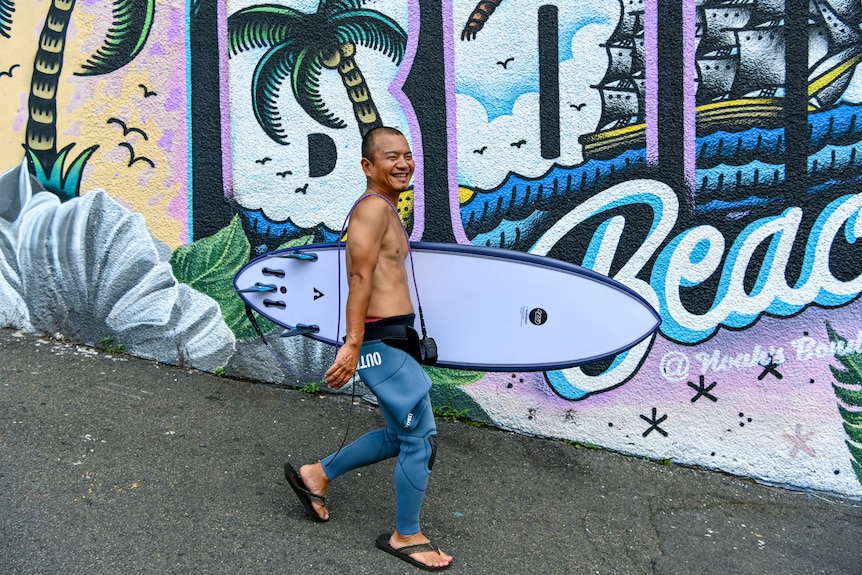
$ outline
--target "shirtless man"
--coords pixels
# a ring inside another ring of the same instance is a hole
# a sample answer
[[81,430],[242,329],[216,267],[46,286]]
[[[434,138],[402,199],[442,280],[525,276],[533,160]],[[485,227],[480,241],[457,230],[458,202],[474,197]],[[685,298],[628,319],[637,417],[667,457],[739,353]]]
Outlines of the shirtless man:
[[387,382],[397,381],[400,390],[413,385],[430,385],[430,380],[411,354],[377,339],[374,334],[384,329],[412,328],[414,318],[405,263],[409,249],[404,229],[394,209],[400,194],[408,188],[415,166],[407,140],[397,129],[381,127],[369,131],[363,139],[361,164],[367,180],[367,188],[350,216],[346,246],[346,259],[349,290],[346,305],[347,335],[324,379],[330,388],[340,388],[348,382],[359,366],[359,375],[378,397],[386,427],[367,433],[348,446],[316,463],[302,466],[297,473],[289,464],[285,464],[286,477],[312,520],[323,522],[330,518],[324,497],[330,481],[350,470],[395,456],[399,458],[395,468],[396,524],[394,533],[381,535],[375,542],[381,549],[425,570],[441,570],[448,567],[453,558],[432,545],[420,529],[419,514],[437,447],[436,427],[427,391],[405,424],[396,417],[390,403],[395,399],[375,388],[374,370],[359,364],[360,354],[377,358],[375,365],[399,365],[394,374],[386,374]]

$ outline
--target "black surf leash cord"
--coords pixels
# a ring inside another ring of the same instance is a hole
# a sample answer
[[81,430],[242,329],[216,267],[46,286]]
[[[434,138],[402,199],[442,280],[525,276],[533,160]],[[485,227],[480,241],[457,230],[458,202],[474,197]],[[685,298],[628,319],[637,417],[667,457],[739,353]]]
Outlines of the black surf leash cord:
[[[375,193],[361,195],[350,209],[343,223],[337,244],[338,306],[336,337],[336,356],[340,345],[339,335],[341,322],[341,264],[340,251],[347,223],[353,211],[360,202],[370,196],[376,196],[381,198],[390,206],[399,222],[406,237],[411,266],[413,280],[423,337],[426,337],[426,331],[415,273],[415,268],[409,235],[401,222],[397,209],[393,203],[383,195]],[[348,421],[342,443],[332,457],[333,461],[346,443],[352,418],[352,411],[355,400],[355,382],[352,388],[351,406],[348,415]]]
[[[362,196],[353,204],[344,220],[337,242],[337,260],[338,306],[335,347],[335,357],[341,345],[339,335],[341,323],[341,266],[340,251],[349,218],[355,208],[361,201],[370,196],[377,196],[384,200],[391,208],[400,222],[400,218],[397,209],[389,199],[380,194],[370,193]],[[324,376],[326,372],[316,373],[306,373],[295,370],[284,361],[266,339],[256,319],[250,306],[246,303],[245,312],[253,328],[271,354],[281,366],[298,377],[319,377]],[[406,229],[401,225],[407,240],[408,250],[411,266],[411,270],[417,301],[417,306],[419,311],[420,323],[423,338],[427,337],[426,328],[417,284],[412,250],[410,248],[410,239]],[[345,430],[345,434],[341,444],[333,457],[336,457],[344,446],[348,435],[352,418],[352,411],[356,395],[355,380],[351,392],[351,405],[348,415],[348,422]]]

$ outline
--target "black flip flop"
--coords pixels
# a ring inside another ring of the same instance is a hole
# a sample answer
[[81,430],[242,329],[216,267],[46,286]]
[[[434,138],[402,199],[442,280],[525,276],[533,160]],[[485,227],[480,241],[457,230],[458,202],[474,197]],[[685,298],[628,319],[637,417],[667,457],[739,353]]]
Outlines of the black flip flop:
[[284,466],[285,477],[291,487],[301,502],[309,518],[316,522],[322,523],[327,522],[329,518],[324,519],[317,513],[312,504],[312,500],[321,505],[326,506],[326,500],[324,496],[318,495],[311,492],[307,489],[301,477],[287,461]]
[[435,547],[430,543],[405,546],[397,549],[392,547],[389,542],[390,538],[390,533],[384,533],[379,536],[375,543],[378,548],[420,569],[428,571],[441,571],[449,568],[451,564],[443,566],[430,566],[416,560],[411,557],[412,554],[424,552],[431,552],[442,553],[440,549]]

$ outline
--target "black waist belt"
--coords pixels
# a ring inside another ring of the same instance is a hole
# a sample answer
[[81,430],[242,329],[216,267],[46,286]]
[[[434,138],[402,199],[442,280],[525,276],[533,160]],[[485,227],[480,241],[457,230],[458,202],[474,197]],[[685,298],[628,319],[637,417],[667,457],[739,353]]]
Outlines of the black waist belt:
[[415,314],[408,314],[366,323],[365,328],[364,341],[380,340],[386,344],[406,352],[419,361],[421,356],[420,351],[420,340],[419,335],[413,327],[415,319]]
[[412,327],[415,321],[415,314],[404,314],[406,315],[393,316],[370,322],[365,323],[365,330],[364,341],[395,339],[412,339],[414,336],[409,333],[412,332],[418,339],[418,335]]
[[380,340],[397,339],[401,339],[405,340],[409,338],[409,332],[416,333],[412,327],[405,325],[386,325],[378,326],[373,323],[368,323],[365,327],[364,341]]

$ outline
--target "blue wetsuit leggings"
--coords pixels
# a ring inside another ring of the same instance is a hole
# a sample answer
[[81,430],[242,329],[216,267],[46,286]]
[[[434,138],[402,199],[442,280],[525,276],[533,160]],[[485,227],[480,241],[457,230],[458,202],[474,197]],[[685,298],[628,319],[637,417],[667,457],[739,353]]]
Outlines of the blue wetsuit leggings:
[[[398,456],[394,475],[396,499],[396,528],[402,535],[412,535],[420,531],[419,517],[424,495],[436,452],[437,441],[436,428],[429,395],[430,381],[421,366],[405,352],[376,340],[363,343],[358,374],[378,398],[380,409],[387,426],[365,434],[339,451],[321,460],[327,478],[332,480],[349,471],[393,457]],[[406,428],[402,406],[397,405],[404,395],[397,392],[405,386],[425,386],[424,394],[410,412]]]

